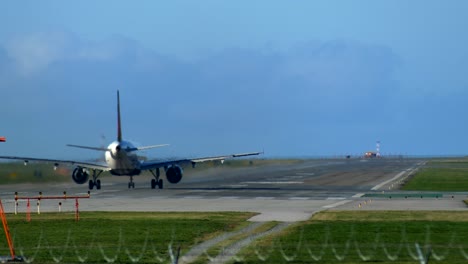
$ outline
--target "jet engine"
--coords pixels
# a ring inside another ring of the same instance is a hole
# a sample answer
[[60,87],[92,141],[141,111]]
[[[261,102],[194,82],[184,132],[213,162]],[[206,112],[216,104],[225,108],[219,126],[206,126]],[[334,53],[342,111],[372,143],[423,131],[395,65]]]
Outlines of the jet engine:
[[75,183],[79,184],[83,184],[87,182],[89,177],[89,174],[85,169],[78,167],[76,168],[75,168],[72,174],[72,179],[73,179]]
[[173,165],[166,170],[166,177],[167,179],[170,183],[175,184],[179,182],[182,178],[183,172],[182,168],[176,165]]

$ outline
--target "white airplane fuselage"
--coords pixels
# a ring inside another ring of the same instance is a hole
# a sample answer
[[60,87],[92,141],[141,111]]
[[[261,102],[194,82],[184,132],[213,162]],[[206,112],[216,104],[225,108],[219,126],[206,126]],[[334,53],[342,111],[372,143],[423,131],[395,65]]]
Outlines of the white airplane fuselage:
[[123,176],[127,176],[140,175],[141,171],[140,167],[141,165],[137,155],[135,153],[135,146],[127,141],[113,141],[108,147],[109,151],[105,151],[105,158],[107,165],[111,168],[110,172],[112,175]]

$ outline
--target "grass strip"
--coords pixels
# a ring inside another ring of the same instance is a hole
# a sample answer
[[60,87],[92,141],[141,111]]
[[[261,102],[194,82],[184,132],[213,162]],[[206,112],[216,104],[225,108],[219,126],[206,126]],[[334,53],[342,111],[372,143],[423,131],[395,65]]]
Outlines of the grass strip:
[[315,214],[310,220],[290,227],[277,234],[259,239],[246,249],[242,250],[239,256],[244,259],[244,263],[359,263],[368,262],[391,263],[416,263],[417,253],[415,247],[415,242],[425,249],[426,244],[431,246],[433,254],[431,260],[437,259],[437,263],[466,263],[466,254],[468,250],[468,219],[468,212],[361,212],[334,211]]
[[[181,255],[193,246],[219,235],[224,232],[231,232],[255,214],[251,213],[236,213],[230,212],[210,213],[173,213],[167,212],[161,213],[147,212],[81,212],[80,221],[76,222],[71,214],[47,213],[33,216],[31,222],[26,222],[24,215],[7,215],[10,229],[18,255],[23,255],[35,263],[50,263],[55,262],[72,263],[81,262],[84,258],[86,263],[99,263],[111,261],[118,263],[127,263],[136,262],[140,263],[171,262],[171,250],[174,256],[180,246]],[[0,240],[0,250],[6,254],[8,250],[6,240]]]
[[468,191],[468,168],[454,168],[426,168],[419,170],[417,174],[413,177],[403,186],[402,190],[425,191]]

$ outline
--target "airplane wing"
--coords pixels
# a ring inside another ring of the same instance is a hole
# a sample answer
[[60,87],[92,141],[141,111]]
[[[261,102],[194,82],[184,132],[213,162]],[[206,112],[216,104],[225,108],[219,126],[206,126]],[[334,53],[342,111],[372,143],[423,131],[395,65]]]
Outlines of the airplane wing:
[[26,165],[29,161],[31,161],[49,163],[54,163],[55,168],[56,167],[60,165],[58,164],[64,164],[77,166],[86,168],[99,170],[106,171],[110,170],[110,169],[107,165],[103,164],[88,162],[77,161],[67,160],[45,159],[39,158],[24,157],[8,156],[0,156],[0,159],[21,160],[25,162]]
[[252,153],[247,153],[233,154],[221,156],[206,157],[190,159],[166,160],[160,160],[146,161],[141,164],[141,169],[144,170],[154,169],[172,165],[179,164],[192,164],[193,167],[196,163],[197,163],[209,161],[223,160],[231,158],[250,156],[252,156],[262,154],[262,152],[250,152]]

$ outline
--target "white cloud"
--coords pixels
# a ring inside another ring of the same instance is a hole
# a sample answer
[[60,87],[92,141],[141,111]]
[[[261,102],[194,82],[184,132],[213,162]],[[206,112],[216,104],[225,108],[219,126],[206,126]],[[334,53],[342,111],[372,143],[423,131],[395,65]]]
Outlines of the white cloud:
[[72,35],[62,32],[40,32],[38,33],[19,35],[15,36],[5,43],[4,47],[7,55],[11,59],[12,59],[19,73],[23,75],[29,75],[45,69],[52,63],[56,61],[61,60],[69,56],[69,51],[73,45],[74,39]]

